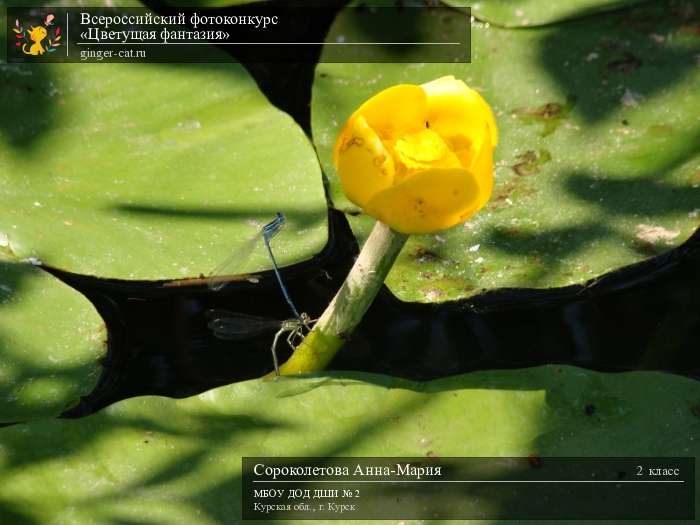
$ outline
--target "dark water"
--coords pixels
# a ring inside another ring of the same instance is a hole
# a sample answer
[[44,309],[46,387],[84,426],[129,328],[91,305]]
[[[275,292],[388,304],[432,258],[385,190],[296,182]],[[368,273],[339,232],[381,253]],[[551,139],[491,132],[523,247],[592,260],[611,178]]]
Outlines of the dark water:
[[[436,305],[406,304],[397,300],[385,289],[380,293],[351,340],[336,357],[329,368],[383,373],[418,380],[426,380],[482,369],[529,367],[547,363],[565,363],[603,371],[658,369],[700,379],[700,231],[679,249],[606,276],[593,285],[551,290],[501,290],[466,301]],[[204,313],[209,307],[285,319],[289,313],[271,272],[263,274],[259,284],[237,283],[216,294],[203,287],[167,288],[151,283],[122,283],[103,281],[52,271],[91,299],[108,323],[110,348],[101,380],[96,390],[66,416],[83,416],[116,401],[137,395],[156,394],[183,398],[214,387],[260,376],[273,369],[269,346],[274,334],[239,342],[216,340],[207,327]],[[344,279],[358,250],[343,214],[330,211],[330,243],[323,252],[309,262],[283,269],[283,276],[298,307],[314,317],[321,313]],[[309,135],[313,63],[270,64],[244,63],[270,101],[291,115]],[[319,25],[307,41],[322,41],[332,18]],[[277,348],[282,361],[291,351],[283,344]],[[166,8],[153,0],[148,5],[162,13]],[[211,13],[236,13],[236,7]],[[342,7],[342,0],[322,3]]]
[[[502,290],[468,300],[438,305],[401,303],[384,288],[349,342],[340,352],[329,368],[381,373],[417,380],[426,380],[482,369],[529,367],[547,363],[570,364],[603,371],[662,370],[700,379],[700,233],[696,233],[684,246],[659,257],[609,275],[593,285],[551,290]],[[205,285],[175,288],[160,287],[151,283],[124,284],[53,272],[89,297],[107,321],[111,345],[100,385],[68,416],[83,416],[120,399],[151,393],[183,398],[224,384],[255,378],[273,369],[270,349],[273,333],[243,341],[224,341],[215,338],[207,327],[206,309],[213,308],[284,319],[290,315],[271,271],[262,274],[259,284],[235,283],[218,292],[210,292]],[[283,277],[299,309],[315,317],[322,312],[346,275],[358,248],[342,213],[330,212],[331,239],[325,251],[312,260],[283,270]],[[280,359],[285,359],[292,351],[285,345],[278,346]]]

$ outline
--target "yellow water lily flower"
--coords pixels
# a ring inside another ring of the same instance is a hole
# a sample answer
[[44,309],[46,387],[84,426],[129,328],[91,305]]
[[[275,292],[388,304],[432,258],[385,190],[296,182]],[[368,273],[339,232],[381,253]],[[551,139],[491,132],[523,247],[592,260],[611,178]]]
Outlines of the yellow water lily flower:
[[448,228],[465,221],[485,205],[491,195],[493,184],[493,150],[497,143],[498,135],[492,110],[480,94],[452,76],[445,76],[421,85],[403,84],[387,88],[364,102],[348,119],[335,144],[333,158],[344,191],[348,198],[369,214],[401,233],[411,234],[428,233]]

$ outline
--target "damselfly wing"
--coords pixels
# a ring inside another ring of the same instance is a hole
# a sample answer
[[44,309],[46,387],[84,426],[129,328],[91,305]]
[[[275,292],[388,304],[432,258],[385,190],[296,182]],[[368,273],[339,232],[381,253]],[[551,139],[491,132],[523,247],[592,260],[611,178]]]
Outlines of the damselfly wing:
[[[230,255],[215,268],[209,275],[208,284],[209,288],[214,291],[219,291],[231,281],[232,277],[240,275],[245,265],[257,250],[263,250],[263,247],[267,248],[270,239],[281,230],[285,223],[284,215],[278,212],[273,220],[262,227],[257,233],[235,248]],[[276,261],[272,260],[272,264],[276,267]],[[269,257],[269,253],[265,254]]]
[[213,309],[206,312],[206,316],[210,319],[207,325],[217,338],[227,340],[243,340],[279,330],[283,321],[264,317],[249,315],[231,311],[218,309]]
[[290,348],[294,349],[296,340],[301,340],[310,329],[313,322],[306,313],[302,313],[299,318],[280,320],[250,315],[218,309],[211,309],[205,313],[210,320],[207,325],[217,338],[225,340],[242,340],[258,336],[270,332],[276,331],[271,347],[274,367],[276,375],[279,376],[279,367],[276,349],[279,339],[284,333],[288,333],[287,340]]
[[240,274],[240,269],[249,258],[261,241],[265,248],[272,265],[274,272],[282,293],[293,315],[297,320],[301,321],[301,316],[293,302],[283,281],[275,258],[270,245],[270,241],[280,230],[284,226],[286,219],[282,213],[277,212],[275,218],[263,226],[259,232],[236,250],[223,262],[212,271],[209,278],[209,288],[215,291],[219,290],[229,282],[232,275]]

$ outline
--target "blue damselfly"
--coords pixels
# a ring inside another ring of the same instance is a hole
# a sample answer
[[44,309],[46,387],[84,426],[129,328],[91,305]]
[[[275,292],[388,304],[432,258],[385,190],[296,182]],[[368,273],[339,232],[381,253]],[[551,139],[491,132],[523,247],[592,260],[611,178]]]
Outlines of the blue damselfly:
[[282,213],[277,212],[276,217],[271,221],[263,226],[258,233],[237,249],[226,259],[211,272],[209,279],[209,288],[214,291],[222,289],[228,282],[227,277],[237,274],[240,269],[250,257],[261,240],[262,240],[267,251],[268,256],[272,264],[275,275],[283,295],[293,314],[296,319],[300,319],[300,314],[290,298],[288,291],[282,280],[277,263],[270,245],[270,241],[281,229],[287,221]]
[[293,350],[311,328],[313,321],[307,314],[302,312],[299,319],[294,318],[285,320],[279,320],[263,317],[255,316],[219,309],[211,309],[205,313],[210,320],[207,325],[217,338],[225,340],[242,340],[262,335],[276,331],[271,347],[273,362],[276,376],[279,376],[279,365],[276,350],[279,339],[284,333],[288,331],[287,342]]
[[269,242],[285,224],[285,216],[279,211],[273,220],[263,226],[257,234],[250,239],[212,271],[209,278],[209,288],[214,291],[222,289],[229,281],[232,276],[237,274],[262,240],[274,270],[275,276],[284,297],[293,315],[293,319],[281,320],[255,316],[224,310],[208,310],[207,315],[210,319],[208,326],[217,338],[229,340],[242,340],[277,330],[272,343],[271,349],[276,376],[280,376],[276,348],[279,339],[285,332],[289,333],[287,341],[291,348],[295,348],[295,342],[300,341],[311,328],[313,321],[306,313],[299,313],[291,298],[283,281],[275,258]]

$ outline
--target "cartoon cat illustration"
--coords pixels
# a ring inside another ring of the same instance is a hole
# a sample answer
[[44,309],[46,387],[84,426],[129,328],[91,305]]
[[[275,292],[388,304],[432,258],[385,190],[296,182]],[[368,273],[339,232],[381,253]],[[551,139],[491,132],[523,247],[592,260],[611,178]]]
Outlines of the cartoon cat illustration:
[[47,36],[47,30],[41,26],[33,27],[28,32],[29,38],[33,43],[29,49],[29,51],[26,50],[27,44],[23,44],[22,50],[25,54],[32,55],[41,55],[45,53],[45,50],[41,43]]

